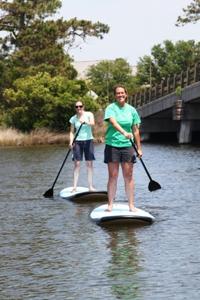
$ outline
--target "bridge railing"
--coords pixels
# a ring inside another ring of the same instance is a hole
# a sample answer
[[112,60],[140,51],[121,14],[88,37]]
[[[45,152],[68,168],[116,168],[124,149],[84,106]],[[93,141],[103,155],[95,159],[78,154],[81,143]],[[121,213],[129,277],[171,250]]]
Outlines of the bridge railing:
[[140,107],[157,99],[164,96],[177,91],[177,87],[181,89],[196,82],[200,81],[200,62],[199,62],[194,65],[190,67],[188,67],[186,71],[183,71],[179,74],[175,74],[161,81],[160,84],[157,84],[151,87],[147,87],[143,88],[138,92],[132,95],[129,99],[129,103],[136,107]]

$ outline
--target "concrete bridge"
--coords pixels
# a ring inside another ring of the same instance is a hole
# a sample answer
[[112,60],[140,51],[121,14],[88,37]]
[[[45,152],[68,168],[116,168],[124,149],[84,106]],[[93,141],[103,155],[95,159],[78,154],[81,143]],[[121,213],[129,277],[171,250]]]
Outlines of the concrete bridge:
[[178,143],[183,144],[190,143],[192,140],[195,133],[200,133],[200,64],[196,64],[193,69],[189,69],[184,73],[172,78],[168,78],[166,84],[162,82],[161,84],[145,90],[132,96],[129,102],[136,107],[142,119],[141,132],[146,139],[150,139],[155,134],[162,134],[167,136],[166,134],[172,133],[176,135]]

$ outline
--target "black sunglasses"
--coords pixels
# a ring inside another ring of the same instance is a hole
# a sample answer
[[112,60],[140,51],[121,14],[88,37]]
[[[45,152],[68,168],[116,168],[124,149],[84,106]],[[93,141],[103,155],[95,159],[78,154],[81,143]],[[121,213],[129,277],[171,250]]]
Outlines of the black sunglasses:
[[78,108],[82,108],[84,106],[82,105],[77,105],[74,107]]

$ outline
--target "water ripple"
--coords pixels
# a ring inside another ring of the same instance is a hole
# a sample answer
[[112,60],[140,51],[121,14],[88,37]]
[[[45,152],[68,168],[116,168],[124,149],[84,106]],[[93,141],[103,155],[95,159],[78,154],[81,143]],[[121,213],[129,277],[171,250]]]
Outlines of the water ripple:
[[[169,300],[199,299],[200,261],[199,255],[200,247],[200,222],[199,213],[200,209],[199,194],[200,157],[198,147],[148,144],[144,144],[143,149],[145,162],[153,178],[161,184],[162,189],[153,193],[148,192],[148,185],[149,181],[139,161],[135,166],[136,190],[136,205],[152,213],[156,219],[155,223],[150,226],[135,228],[130,227],[114,228],[101,228],[90,221],[89,212],[99,203],[83,204],[78,204],[58,198],[59,189],[71,185],[73,164],[69,157],[55,187],[53,199],[45,199],[42,195],[52,184],[66,153],[65,147],[47,147],[13,148],[0,149],[1,155],[0,168],[1,172],[0,179],[1,188],[0,195],[1,222],[0,233],[0,262],[1,266],[0,283],[0,299],[30,300],[34,299],[41,300],[49,299],[64,300],[106,299],[111,300],[121,299],[150,300],[171,299]],[[103,163],[103,145],[97,145],[95,149],[97,159],[95,163],[95,186],[100,189],[105,189],[107,178],[106,167]],[[122,176],[120,172],[117,199],[126,201]],[[80,185],[85,185],[87,173],[82,163]]]

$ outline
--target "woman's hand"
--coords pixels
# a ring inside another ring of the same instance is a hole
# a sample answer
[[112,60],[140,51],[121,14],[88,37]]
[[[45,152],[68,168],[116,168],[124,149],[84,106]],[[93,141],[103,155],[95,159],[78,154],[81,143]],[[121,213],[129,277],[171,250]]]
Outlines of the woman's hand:
[[81,117],[79,120],[79,122],[82,124],[87,122],[85,120],[84,117]]
[[73,144],[70,143],[69,146],[70,150],[71,149],[73,148]]
[[128,139],[133,139],[133,134],[131,133],[129,133],[125,131],[124,130],[123,135]]
[[137,155],[140,159],[142,156],[142,150],[143,149],[139,148],[137,150],[138,154]]

